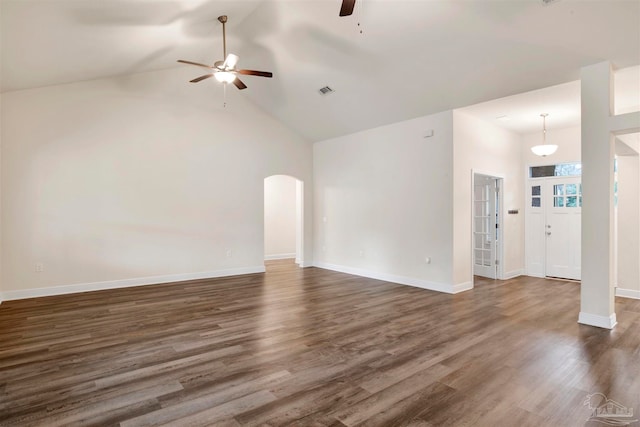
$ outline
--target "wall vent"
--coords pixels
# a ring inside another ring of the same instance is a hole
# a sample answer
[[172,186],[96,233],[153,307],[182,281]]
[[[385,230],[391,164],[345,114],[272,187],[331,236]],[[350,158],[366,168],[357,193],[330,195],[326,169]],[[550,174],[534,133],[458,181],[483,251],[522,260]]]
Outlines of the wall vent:
[[319,89],[319,93],[322,95],[327,95],[333,92],[334,92],[334,90],[328,86],[326,86]]

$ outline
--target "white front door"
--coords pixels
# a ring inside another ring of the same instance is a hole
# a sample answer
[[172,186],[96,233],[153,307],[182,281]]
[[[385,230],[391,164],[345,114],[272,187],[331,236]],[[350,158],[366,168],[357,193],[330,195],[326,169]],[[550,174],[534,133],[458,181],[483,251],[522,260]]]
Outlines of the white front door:
[[547,179],[545,184],[547,197],[545,234],[546,242],[546,276],[580,280],[581,276],[581,211],[582,199],[580,177],[563,177]]
[[496,245],[498,230],[496,226],[497,216],[496,202],[497,180],[494,178],[477,174],[474,177],[474,193],[473,201],[474,205],[473,234],[473,243],[474,275],[497,279]]

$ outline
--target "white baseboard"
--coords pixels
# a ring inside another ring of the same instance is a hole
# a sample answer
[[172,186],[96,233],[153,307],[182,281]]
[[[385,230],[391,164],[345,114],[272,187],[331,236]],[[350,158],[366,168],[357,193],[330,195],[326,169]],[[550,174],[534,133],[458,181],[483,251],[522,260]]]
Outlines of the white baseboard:
[[292,259],[296,258],[296,254],[294,253],[286,253],[284,254],[277,254],[265,255],[264,259],[267,260],[275,260],[288,259]]
[[303,268],[312,267],[317,266],[312,262],[303,261],[299,263],[299,266]]
[[467,290],[472,288],[471,283],[467,282],[455,285],[437,283],[419,279],[377,272],[369,270],[338,265],[322,262],[315,262],[314,265],[319,268],[375,279],[382,280],[399,284],[417,287],[424,289],[453,294]]
[[507,272],[506,271],[503,275],[503,278],[500,280],[507,280],[524,275],[525,274],[524,269],[517,269],[519,270],[515,270]]
[[636,299],[640,299],[640,291],[636,290],[626,289],[617,287],[615,290],[615,295],[619,297],[629,298]]
[[0,298],[6,301],[47,296],[112,289],[151,285],[174,282],[222,277],[259,273],[265,272],[265,266],[257,266],[255,267],[237,268],[204,272],[145,277],[88,283],[86,283],[21,290],[11,290],[2,292]]
[[461,283],[452,286],[453,290],[453,292],[449,292],[455,294],[473,289],[473,283],[470,281]]
[[579,316],[578,323],[608,329],[613,329],[617,323],[616,313],[614,313],[609,316],[604,316],[580,312]]

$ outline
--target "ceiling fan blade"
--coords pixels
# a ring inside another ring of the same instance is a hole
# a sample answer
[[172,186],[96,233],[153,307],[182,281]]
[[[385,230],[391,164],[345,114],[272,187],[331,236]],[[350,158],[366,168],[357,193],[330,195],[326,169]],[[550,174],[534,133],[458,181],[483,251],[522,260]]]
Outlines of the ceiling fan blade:
[[222,68],[229,69],[233,69],[237,63],[239,59],[240,58],[236,55],[229,53],[231,54],[228,54],[223,64],[222,63]]
[[203,67],[211,69],[211,68],[215,68],[208,65],[203,64],[190,61],[182,60],[177,60],[177,62]]
[[240,79],[236,77],[236,78],[233,82],[234,85],[240,90],[246,89],[247,87]]
[[212,74],[206,74],[202,76],[196,78],[192,80],[189,81],[192,83],[196,83],[208,78],[212,77],[213,76],[213,72]]
[[353,14],[354,9],[356,0],[343,0],[341,8],[339,14],[339,16],[348,16]]
[[251,70],[237,70],[237,73],[241,74],[246,75],[258,76],[271,78],[274,75],[270,72]]

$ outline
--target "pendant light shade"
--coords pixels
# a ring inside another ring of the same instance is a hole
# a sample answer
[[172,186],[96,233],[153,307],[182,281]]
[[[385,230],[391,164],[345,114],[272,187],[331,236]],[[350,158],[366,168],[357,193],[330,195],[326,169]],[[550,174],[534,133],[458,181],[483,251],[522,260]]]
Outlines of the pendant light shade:
[[548,116],[547,112],[540,115],[543,119],[543,144],[534,146],[531,149],[533,153],[539,156],[544,157],[554,154],[559,146],[552,144],[546,144],[546,117]]

